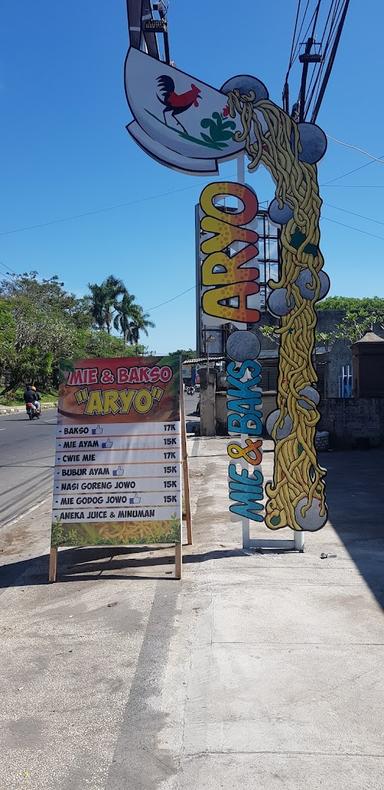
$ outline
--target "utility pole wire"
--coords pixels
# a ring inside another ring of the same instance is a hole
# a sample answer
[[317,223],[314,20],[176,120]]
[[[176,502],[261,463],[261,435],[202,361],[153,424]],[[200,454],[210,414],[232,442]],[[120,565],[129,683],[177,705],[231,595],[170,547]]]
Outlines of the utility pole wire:
[[[363,169],[373,164],[373,160],[363,164],[358,167],[339,175],[339,176],[335,177],[320,185],[321,187],[328,186],[332,184],[336,181],[342,179]],[[383,155],[378,159],[380,160],[384,159],[384,155]]]
[[376,224],[383,225],[384,225],[384,221],[381,221],[359,213],[342,208],[329,203],[329,202],[324,201],[324,205],[345,213],[355,216]]
[[[323,71],[325,67],[329,48],[332,44],[342,8],[341,8],[343,0],[334,0],[330,6],[327,18],[325,23],[322,37],[319,43],[320,51],[322,54],[322,60],[317,75],[314,68],[308,88],[308,94],[306,98],[306,104],[308,111],[315,97],[316,102],[320,87]],[[326,39],[324,49],[323,48],[325,38]]]
[[[284,84],[282,97],[284,110],[289,114],[290,110],[290,92],[289,75],[298,57],[303,65],[299,95],[292,111],[297,111],[299,119],[303,121],[309,117],[312,111],[318,113],[333,66],[350,0],[327,0],[327,4],[321,0],[307,0],[304,10],[302,0],[298,0],[290,49],[290,54]],[[305,51],[299,57],[300,49],[305,43]]]
[[326,133],[328,138],[329,139],[347,148],[355,150],[363,154],[369,158],[373,161],[380,162],[378,163],[384,164],[383,157],[378,157],[371,154],[367,151],[353,144],[349,144]]
[[333,67],[338,47],[345,22],[350,2],[350,0],[345,0],[345,4],[338,27],[326,70],[316,103],[311,118],[311,122],[315,123],[320,109],[329,80]]
[[321,219],[322,219],[349,229],[363,234],[384,241],[384,236],[382,236],[354,227],[356,226],[351,226],[342,222],[332,219],[328,217],[322,216]]
[[43,222],[32,225],[24,226],[4,231],[0,231],[0,236],[10,235],[12,234],[44,227],[91,216],[112,211],[120,208],[133,206],[141,203],[161,198],[170,196],[174,194],[184,192],[196,187],[193,183],[192,185],[186,187],[173,189],[166,192],[146,196],[137,199],[80,213]]
[[189,292],[196,289],[196,285],[193,286],[181,292],[159,304],[154,306],[155,307],[147,308],[148,312],[152,312],[157,309],[174,301]]
[[334,188],[347,189],[351,188],[358,189],[384,189],[384,184],[357,184],[353,185],[347,184],[348,185],[332,184],[323,184],[321,188]]

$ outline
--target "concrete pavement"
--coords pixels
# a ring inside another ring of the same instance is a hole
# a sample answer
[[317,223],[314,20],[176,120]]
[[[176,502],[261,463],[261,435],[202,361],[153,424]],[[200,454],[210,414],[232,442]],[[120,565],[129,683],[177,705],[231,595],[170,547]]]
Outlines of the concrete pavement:
[[[326,454],[323,464],[329,467],[328,487],[332,521],[324,530],[307,536],[305,554],[243,554],[240,544],[241,524],[229,522],[227,507],[225,439],[198,439],[189,441],[195,546],[185,549],[184,578],[180,584],[171,578],[173,552],[166,548],[153,551],[88,549],[60,553],[60,582],[46,586],[49,511],[47,507],[3,531],[3,552],[7,565],[2,575],[1,656],[3,697],[0,745],[0,788],[123,790],[231,790],[240,786],[244,790],[377,790],[384,786],[383,707],[383,671],[384,645],[382,616],[384,555],[383,496],[378,477],[383,467],[384,451]],[[255,528],[254,536],[271,540],[291,536]],[[272,453],[265,452],[265,475],[271,475]]]

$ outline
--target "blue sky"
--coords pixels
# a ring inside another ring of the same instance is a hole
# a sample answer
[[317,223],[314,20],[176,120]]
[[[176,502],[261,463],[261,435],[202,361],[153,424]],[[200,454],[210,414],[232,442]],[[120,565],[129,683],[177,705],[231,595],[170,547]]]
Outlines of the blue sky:
[[[6,0],[2,5],[2,28],[0,34],[0,94],[2,121],[1,154],[0,268],[18,272],[36,270],[45,278],[58,273],[68,288],[80,295],[86,291],[88,281],[100,281],[111,272],[122,279],[157,324],[148,339],[148,348],[161,354],[179,347],[195,347],[195,298],[193,290],[165,306],[151,309],[194,285],[194,205],[207,179],[184,175],[161,166],[144,154],[129,137],[124,127],[131,119],[124,95],[123,65],[128,43],[125,0],[68,0],[64,3],[50,0]],[[171,55],[178,67],[217,87],[234,74],[251,73],[264,81],[273,100],[280,103],[297,1],[258,3],[223,0],[171,0],[169,16]],[[373,162],[360,171],[326,186],[327,182],[370,161],[364,154],[331,141],[319,169],[323,200],[322,247],[332,284],[331,294],[355,296],[384,296],[382,265],[384,246],[384,164]],[[380,0],[365,3],[352,1],[336,63],[317,122],[330,135],[379,157],[384,154],[382,88],[382,35],[384,12]],[[248,179],[262,201],[273,197],[269,181],[259,171]],[[48,222],[125,203],[129,205],[45,226]],[[221,177],[235,176],[236,164],[227,162],[220,172]],[[43,224],[29,231],[17,229]],[[364,233],[337,224],[353,226]]]

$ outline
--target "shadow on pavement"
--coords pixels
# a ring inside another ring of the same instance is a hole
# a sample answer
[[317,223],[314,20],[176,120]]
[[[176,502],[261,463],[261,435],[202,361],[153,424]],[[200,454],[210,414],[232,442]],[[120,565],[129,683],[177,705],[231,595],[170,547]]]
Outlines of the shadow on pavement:
[[[169,565],[174,566],[174,550],[168,546],[152,548],[146,547],[138,548],[134,547],[102,548],[90,548],[72,549],[59,552],[58,582],[83,581],[101,578],[103,573],[108,572],[109,578],[120,579],[167,579],[163,572],[158,576],[150,574],[140,573],[128,574],[129,570],[138,570]],[[0,578],[0,588],[36,586],[48,583],[48,568],[49,556],[45,554],[37,557],[8,564],[1,569]],[[197,563],[234,557],[244,556],[244,552],[240,549],[219,549],[196,554],[183,554],[183,564]],[[133,555],[156,550],[157,556],[137,557]],[[166,556],[158,552],[167,552]]]
[[[359,450],[321,454],[320,463],[328,468],[327,481],[327,497],[331,524],[345,547],[358,570],[380,605],[384,606],[384,448],[364,451]],[[60,552],[59,567],[59,578],[60,582],[96,579],[105,574],[114,578],[133,578],[140,579],[173,578],[174,547],[130,547],[96,547],[73,549]],[[34,558],[7,564],[0,570],[0,588],[46,584],[48,575],[48,554]],[[191,554],[185,545],[183,560],[185,565],[245,555],[240,548],[226,548]],[[154,575],[148,574],[148,569],[154,569]]]
[[365,451],[342,451],[320,456],[320,461],[328,470],[327,479],[327,498],[330,522],[349,553],[358,570],[380,605],[384,604],[384,449],[378,448]]
[[28,416],[23,413],[22,412],[22,416],[16,417],[10,417],[8,414],[0,415],[1,416],[7,417],[7,422],[16,422],[20,421],[37,423],[37,421],[35,420],[31,421]]

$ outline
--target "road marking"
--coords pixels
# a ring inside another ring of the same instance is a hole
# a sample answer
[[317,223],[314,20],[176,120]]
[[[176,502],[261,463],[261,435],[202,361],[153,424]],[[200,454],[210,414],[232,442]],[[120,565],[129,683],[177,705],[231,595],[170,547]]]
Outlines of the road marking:
[[0,428],[0,432],[1,431],[7,430],[4,428]]
[[34,511],[47,502],[51,499],[51,495],[49,495],[35,505],[33,506],[10,522],[6,522],[3,526],[3,528],[12,526],[25,517]]

